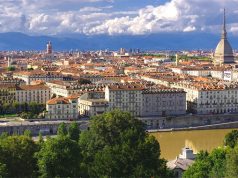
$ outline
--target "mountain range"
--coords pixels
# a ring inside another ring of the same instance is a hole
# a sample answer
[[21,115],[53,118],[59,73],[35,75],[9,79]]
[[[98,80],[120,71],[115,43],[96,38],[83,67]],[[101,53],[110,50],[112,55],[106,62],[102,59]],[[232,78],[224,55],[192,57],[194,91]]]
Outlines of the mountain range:
[[[208,50],[214,50],[220,38],[219,34],[205,33],[198,33],[194,32],[188,33],[165,33],[145,35],[133,35],[135,36],[127,35],[120,36],[98,35],[94,35],[90,36],[79,34],[60,35],[50,36],[39,36],[27,35],[22,33],[16,32],[10,32],[6,33],[0,33],[0,50],[45,50],[47,41],[51,41],[53,45],[53,49],[56,51],[79,50],[103,50],[107,49],[112,50],[117,50],[122,47],[128,49],[155,50],[195,50],[199,49]],[[238,36],[229,35],[229,40],[234,50],[238,48]]]

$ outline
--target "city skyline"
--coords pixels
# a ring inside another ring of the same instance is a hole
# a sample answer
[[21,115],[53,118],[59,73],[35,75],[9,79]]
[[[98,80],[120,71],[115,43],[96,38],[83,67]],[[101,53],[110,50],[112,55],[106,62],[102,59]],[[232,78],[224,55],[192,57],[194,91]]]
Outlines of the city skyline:
[[215,33],[216,34],[220,33],[221,25],[222,9],[227,8],[227,31],[233,35],[237,35],[238,25],[237,21],[238,9],[236,9],[238,1],[232,0],[218,0],[208,1],[202,0],[198,1],[194,0],[158,0],[154,1],[150,0],[134,0],[130,1],[120,0],[69,0],[71,1],[62,0],[55,2],[43,0],[39,2],[35,0],[9,0],[7,1],[2,1],[0,6],[2,10],[0,17],[0,32],[19,32],[31,35],[62,35],[67,36],[72,34],[95,35],[109,35],[113,36],[120,35],[139,35],[158,34],[166,32],[174,33],[183,32]]

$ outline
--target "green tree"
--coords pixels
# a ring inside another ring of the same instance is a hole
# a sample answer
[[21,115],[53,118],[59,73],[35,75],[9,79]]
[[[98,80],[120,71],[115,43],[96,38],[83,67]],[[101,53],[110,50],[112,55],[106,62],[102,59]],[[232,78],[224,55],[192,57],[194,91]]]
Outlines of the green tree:
[[77,141],[79,140],[80,131],[79,128],[78,124],[75,122],[71,124],[70,125],[68,131],[68,135],[70,139]]
[[0,163],[0,177],[2,178],[3,177],[7,177],[7,173],[6,166],[5,164]]
[[42,177],[80,177],[81,169],[80,171],[81,158],[80,149],[78,143],[72,140],[65,136],[64,137],[60,136],[60,137],[48,139],[45,141],[41,149],[37,155],[39,171]]
[[15,71],[15,67],[13,66],[11,66],[6,69],[9,71]]
[[41,131],[39,134],[39,138],[38,143],[40,146],[44,143],[44,141]]
[[33,155],[37,152],[37,146],[33,140],[29,137],[25,136],[9,136],[2,139],[0,139],[0,169],[2,169],[6,171],[7,177],[15,177],[13,178],[22,177],[35,177],[37,172],[37,167],[36,160]]
[[197,156],[193,165],[188,168],[183,175],[183,178],[224,178],[225,174],[226,160],[226,156],[227,150],[223,148],[216,148],[218,149],[214,149],[209,155],[207,151],[201,151]]
[[209,178],[209,171],[211,167],[210,160],[209,162],[208,152],[201,151],[197,156],[197,157],[193,165],[188,168],[189,169],[185,171],[183,175],[183,178]]
[[24,135],[28,137],[32,137],[31,131],[29,130],[25,130],[24,133]]
[[20,109],[18,108],[20,108],[20,104],[18,102],[14,102],[12,105],[13,111],[14,113],[18,113]]
[[91,84],[92,82],[90,80],[81,78],[80,77],[79,82],[81,85],[86,84]]
[[66,136],[68,133],[67,128],[65,124],[66,123],[61,123],[58,127],[57,131],[57,135],[60,136]]
[[231,146],[229,147],[234,148],[237,142],[238,138],[238,130],[233,130],[225,136],[224,143],[225,146]]
[[30,112],[34,114],[38,114],[39,113],[39,109],[38,104],[34,102],[30,102],[29,107]]
[[227,152],[226,163],[226,178],[237,178],[238,172],[238,148],[237,146],[233,149],[229,149],[228,154]]
[[153,136],[149,136],[145,131],[144,123],[134,118],[127,112],[122,112],[118,110],[113,110],[115,111],[105,113],[94,117],[90,122],[90,129],[81,133],[79,142],[82,149],[82,154],[84,158],[84,167],[89,177],[166,177],[167,175],[166,162],[160,158],[160,145]]
[[5,103],[2,105],[3,109],[3,114],[5,114],[9,113],[10,109],[10,104],[6,103]]
[[210,163],[211,163],[211,167],[209,177],[212,178],[224,178],[225,174],[226,166],[226,159],[227,149],[221,148],[217,148],[213,150],[209,155]]

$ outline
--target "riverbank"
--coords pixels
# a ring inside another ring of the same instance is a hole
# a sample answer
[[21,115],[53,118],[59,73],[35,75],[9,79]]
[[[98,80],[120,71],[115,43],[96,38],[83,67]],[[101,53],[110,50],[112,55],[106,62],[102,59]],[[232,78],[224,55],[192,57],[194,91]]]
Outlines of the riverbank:
[[147,130],[151,132],[151,130],[156,132],[157,131],[171,131],[182,130],[186,130],[217,129],[234,128],[238,128],[238,115],[237,113],[235,114],[226,114],[206,115],[184,115],[178,116],[158,117],[147,117],[137,118],[143,121],[146,125]]
[[214,124],[199,126],[190,127],[176,128],[160,129],[151,129],[147,130],[149,133],[164,132],[182,131],[186,131],[199,130],[207,130],[224,129],[237,129],[238,127],[238,121],[234,121],[236,122],[228,122],[224,123]]

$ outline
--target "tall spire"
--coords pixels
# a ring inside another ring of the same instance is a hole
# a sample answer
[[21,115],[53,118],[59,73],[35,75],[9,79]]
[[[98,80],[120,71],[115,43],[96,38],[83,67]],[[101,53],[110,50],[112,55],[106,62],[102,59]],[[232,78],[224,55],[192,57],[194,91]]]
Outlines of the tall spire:
[[224,7],[223,23],[222,33],[222,37],[220,38],[225,39],[227,38],[226,25],[226,12]]

